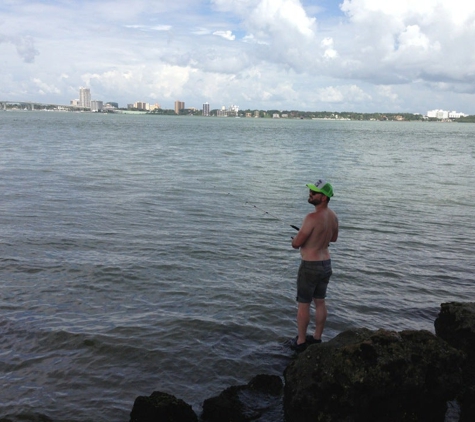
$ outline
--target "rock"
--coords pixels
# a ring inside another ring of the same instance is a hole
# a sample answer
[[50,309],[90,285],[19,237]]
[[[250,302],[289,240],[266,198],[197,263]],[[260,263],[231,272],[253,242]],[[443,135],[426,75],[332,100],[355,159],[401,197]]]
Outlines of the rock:
[[285,369],[284,408],[286,419],[293,422],[340,421],[444,421],[446,402],[456,396],[462,384],[461,366],[464,358],[462,353],[428,331],[408,331],[396,332],[383,330],[373,331],[362,329],[342,333],[329,342],[310,346]]
[[440,337],[456,348],[461,350],[466,353],[467,358],[463,365],[464,387],[459,394],[458,399],[461,405],[461,421],[475,421],[475,303],[460,303],[452,302],[441,304],[441,310],[434,324],[436,333]]
[[436,334],[455,348],[463,350],[471,359],[475,359],[475,303],[459,303],[453,302],[451,303],[445,303],[441,304],[441,310],[437,318],[434,323]]
[[257,375],[246,385],[232,386],[223,391],[220,395],[205,400],[203,404],[203,411],[201,416],[204,421],[213,422],[245,422],[257,419],[265,413],[275,412],[275,410],[280,404],[283,385],[282,379],[278,376],[268,375]]
[[192,409],[192,407],[180,399],[178,399],[172,395],[166,393],[155,391],[148,397],[144,396],[140,396],[136,398],[130,417],[130,422],[197,422],[198,420],[196,413]]
[[460,422],[471,422],[475,421],[475,386],[472,378],[472,385],[467,385],[465,389],[461,393],[459,397],[459,402],[461,403],[461,407]]

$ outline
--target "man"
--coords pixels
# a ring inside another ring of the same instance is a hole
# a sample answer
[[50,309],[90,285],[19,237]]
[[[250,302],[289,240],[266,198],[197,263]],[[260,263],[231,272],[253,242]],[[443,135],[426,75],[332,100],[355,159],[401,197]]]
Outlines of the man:
[[[298,233],[292,240],[292,247],[300,250],[302,260],[299,268],[297,282],[297,295],[298,309],[297,316],[298,334],[291,347],[297,351],[304,351],[308,344],[320,343],[327,316],[327,311],[325,301],[326,292],[329,280],[332,273],[330,254],[328,249],[330,242],[336,242],[338,235],[338,219],[336,215],[328,206],[330,199],[333,195],[332,185],[324,180],[320,180],[313,184],[306,184],[310,191],[308,201],[316,209],[306,216]],[[315,330],[313,336],[309,336],[307,341],[307,330],[310,320],[310,306],[313,299],[315,306]]]

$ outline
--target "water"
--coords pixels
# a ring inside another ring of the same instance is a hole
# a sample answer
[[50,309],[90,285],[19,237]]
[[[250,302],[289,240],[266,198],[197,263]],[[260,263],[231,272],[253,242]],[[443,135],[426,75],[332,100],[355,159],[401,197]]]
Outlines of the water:
[[442,302],[473,300],[475,173],[474,124],[457,124],[240,119],[29,112],[0,112],[0,286],[0,361],[1,397],[0,416],[16,420],[36,412],[57,421],[127,421],[135,398],[159,390],[181,397],[199,413],[203,401],[231,385],[244,384],[259,373],[281,375],[292,355],[285,342],[296,334],[295,280],[300,256],[290,247],[290,238],[310,208],[305,184],[324,176],[334,185],[335,195],[330,204],[340,218],[340,239],[331,249],[334,271],[328,292],[329,316],[324,334],[324,341],[352,327],[431,330]]

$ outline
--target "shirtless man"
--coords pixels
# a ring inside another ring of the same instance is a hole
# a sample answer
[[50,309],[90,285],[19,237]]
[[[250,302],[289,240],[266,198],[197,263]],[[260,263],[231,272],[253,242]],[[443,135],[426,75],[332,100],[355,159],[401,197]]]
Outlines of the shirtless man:
[[[327,311],[325,301],[326,292],[329,280],[332,273],[330,254],[328,249],[330,242],[336,242],[338,235],[338,219],[335,213],[328,207],[328,203],[333,195],[333,189],[331,185],[322,179],[313,184],[305,185],[310,189],[308,202],[315,206],[315,211],[310,213],[306,216],[298,233],[292,240],[292,247],[300,250],[302,260],[299,269],[297,281],[297,295],[298,309],[297,316],[298,334],[292,345],[293,349],[300,351],[304,350],[308,344],[321,343],[321,337],[327,317]],[[315,306],[315,330],[313,335],[307,343],[307,330],[310,320],[310,306],[313,299]]]

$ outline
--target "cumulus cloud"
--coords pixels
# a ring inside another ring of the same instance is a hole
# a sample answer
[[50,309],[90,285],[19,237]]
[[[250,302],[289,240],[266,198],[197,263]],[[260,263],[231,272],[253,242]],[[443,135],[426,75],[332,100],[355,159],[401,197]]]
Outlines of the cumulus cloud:
[[399,99],[398,94],[394,93],[392,87],[390,86],[380,85],[382,86],[377,87],[377,91],[380,96],[388,99],[392,102],[395,102]]
[[43,95],[51,93],[58,94],[62,91],[59,88],[55,86],[44,82],[38,78],[33,78],[33,82],[38,88],[38,92]]
[[[459,0],[455,0],[449,3],[436,0],[411,1],[407,0],[390,1],[360,0],[345,0],[342,4],[341,8],[348,18],[345,28],[355,34],[350,44],[351,49],[346,49],[346,56],[362,64],[366,62],[369,66],[361,66],[362,72],[366,72],[369,77],[373,77],[374,69],[380,74],[390,75],[395,81],[406,82],[415,78],[428,79],[432,74],[451,79],[457,74],[461,81],[475,72],[475,59],[464,53],[466,43],[470,40],[475,40],[475,4]],[[460,73],[461,63],[465,70]]]
[[[103,96],[112,101],[118,95],[123,103],[152,98],[173,100],[175,95],[189,103],[218,102],[239,104],[243,107],[320,109],[330,106],[359,110],[386,107],[419,111],[435,108],[432,104],[434,97],[446,99],[448,108],[475,113],[475,57],[468,46],[475,42],[475,4],[454,0],[448,3],[437,0],[341,0],[337,9],[323,9],[330,3],[293,0],[188,0],[173,3],[136,0],[132,9],[126,0],[95,2],[47,2],[32,0],[26,2],[7,2],[0,11],[1,31],[8,36],[0,37],[0,57],[3,79],[10,82],[3,95],[24,95],[31,99],[37,94],[56,98],[66,103],[82,84],[90,84],[95,99]],[[23,64],[16,60],[15,49]]]
[[195,70],[189,67],[166,65],[162,65],[152,70],[139,66],[135,66],[128,69],[107,71],[100,73],[86,73],[81,76],[83,85],[91,87],[91,92],[102,97],[115,98],[117,91],[136,100],[145,101],[146,97],[150,96],[156,99],[164,98],[171,99],[182,94],[183,88],[186,84]]
[[35,61],[35,57],[39,55],[39,51],[36,49],[34,39],[30,36],[19,36],[15,37],[7,36],[2,36],[0,33],[0,43],[4,42],[9,43],[14,45],[18,54],[22,59],[26,63],[32,63]]
[[371,99],[371,96],[365,92],[359,87],[355,85],[350,85],[346,86],[331,86],[320,89],[317,92],[318,97],[322,102],[329,103],[358,103],[372,100]]
[[213,4],[222,12],[232,12],[240,17],[242,28],[247,32],[244,38],[246,42],[262,47],[255,51],[257,61],[263,59],[301,71],[313,61],[313,52],[315,45],[316,18],[308,16],[299,0],[263,0],[259,1],[239,0],[214,0]]
[[313,38],[315,27],[315,18],[309,18],[298,0],[265,0],[257,3],[246,20],[246,24],[251,31],[266,37],[270,35],[277,36],[278,40],[287,39],[287,33],[291,36],[295,35],[299,36],[298,41],[303,37],[308,38]]
[[324,51],[322,56],[326,59],[334,59],[338,56],[338,52],[334,49],[334,43],[332,38],[330,37],[325,37],[321,42],[321,47]]
[[232,31],[226,30],[228,31],[217,31],[213,32],[213,35],[216,35],[231,41],[234,41],[235,39],[235,35],[232,34]]
[[244,36],[242,40],[242,41],[247,43],[256,44],[269,45],[270,43],[265,41],[256,39],[253,34],[247,34],[249,35]]

